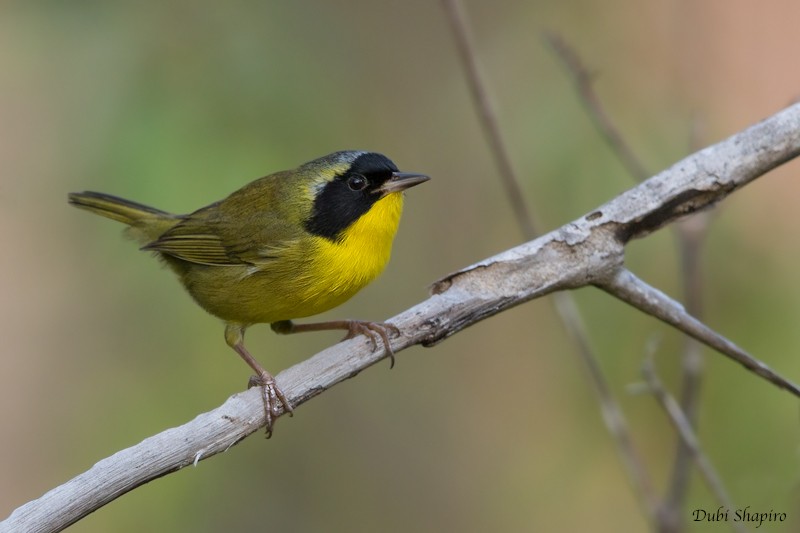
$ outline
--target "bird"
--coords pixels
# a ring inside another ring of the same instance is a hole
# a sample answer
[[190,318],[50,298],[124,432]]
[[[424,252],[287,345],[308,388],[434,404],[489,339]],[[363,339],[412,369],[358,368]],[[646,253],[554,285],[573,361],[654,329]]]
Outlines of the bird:
[[273,425],[282,410],[292,415],[294,409],[271,375],[244,346],[244,333],[253,324],[269,324],[277,334],[340,329],[347,331],[346,339],[363,333],[377,351],[379,337],[387,356],[395,363],[388,335],[399,333],[396,327],[387,323],[353,320],[344,320],[299,324],[293,320],[313,316],[341,305],[377,277],[388,263],[402,211],[404,191],[431,179],[425,174],[400,172],[392,160],[377,152],[348,150],[336,152],[300,165],[296,169],[277,172],[250,182],[223,199],[188,214],[174,214],[108,194],[89,191],[68,194],[69,204],[127,225],[127,234],[141,244],[141,250],[155,253],[176,275],[198,306],[225,322],[224,341],[255,371],[247,386],[261,386],[267,437],[272,435]]

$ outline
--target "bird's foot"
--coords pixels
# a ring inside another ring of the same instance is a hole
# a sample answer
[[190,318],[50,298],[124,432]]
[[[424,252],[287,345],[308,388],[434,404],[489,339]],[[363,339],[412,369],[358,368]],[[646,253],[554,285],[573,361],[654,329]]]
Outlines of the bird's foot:
[[281,408],[279,404],[283,404],[283,411],[293,417],[293,409],[283,392],[277,385],[273,376],[264,370],[260,375],[251,376],[248,383],[248,388],[256,387],[260,387],[262,392],[262,398],[264,407],[266,424],[265,426],[267,439],[271,437],[274,423],[281,414]]
[[399,328],[389,323],[385,323],[354,320],[346,320],[348,332],[343,340],[349,339],[359,335],[363,335],[367,337],[373,346],[373,351],[378,349],[377,339],[379,336],[383,343],[386,354],[390,360],[390,368],[393,368],[395,361],[394,352],[391,345],[390,336],[398,336],[400,332]]

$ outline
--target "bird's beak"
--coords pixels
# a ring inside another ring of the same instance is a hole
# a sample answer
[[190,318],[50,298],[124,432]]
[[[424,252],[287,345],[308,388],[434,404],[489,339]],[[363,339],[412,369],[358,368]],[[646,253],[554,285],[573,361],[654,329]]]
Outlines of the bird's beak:
[[401,192],[409,188],[430,180],[429,176],[422,174],[412,173],[394,172],[391,178],[386,181],[381,187],[377,189],[381,196],[382,197],[392,193]]

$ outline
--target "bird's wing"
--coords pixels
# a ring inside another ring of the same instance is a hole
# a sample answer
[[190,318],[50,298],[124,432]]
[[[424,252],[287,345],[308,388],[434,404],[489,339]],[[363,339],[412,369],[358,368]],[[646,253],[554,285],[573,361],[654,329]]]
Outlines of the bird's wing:
[[[204,265],[217,266],[259,265],[273,260],[302,236],[302,227],[283,212],[282,206],[261,195],[244,195],[240,192],[234,202],[229,201],[233,196],[183,217],[181,221],[143,248],[169,255],[188,262]],[[268,211],[272,216],[265,216]]]
[[230,224],[199,223],[195,220],[188,218],[166,232],[156,240],[146,245],[142,249],[163,253],[188,262],[204,265],[221,266],[260,265],[275,259],[280,256],[282,250],[289,248],[296,239],[295,235],[288,235],[284,232],[276,232],[262,225],[244,225],[237,223],[235,227]]
[[227,249],[218,235],[210,234],[187,233],[183,234],[171,230],[156,240],[144,246],[143,250],[155,251],[175,257],[182,260],[198,264],[214,266],[225,266],[240,265],[246,262],[238,258]]

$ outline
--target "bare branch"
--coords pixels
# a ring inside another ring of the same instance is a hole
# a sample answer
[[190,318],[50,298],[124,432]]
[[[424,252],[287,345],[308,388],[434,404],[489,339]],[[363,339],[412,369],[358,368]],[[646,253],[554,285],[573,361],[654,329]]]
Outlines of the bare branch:
[[[613,290],[630,291],[637,287],[644,291],[638,296],[629,291],[629,300],[647,296],[655,298],[640,305],[652,309],[654,302],[661,301],[668,311],[666,317],[678,325],[688,324],[690,334],[713,342],[715,347],[747,363],[758,375],[774,379],[796,395],[800,395],[798,388],[773,373],[764,373],[765,365],[740,352],[734,345],[709,334],[701,323],[684,320],[674,302],[650,293],[634,281],[627,282],[619,276],[631,276],[622,269],[624,246],[630,238],[643,236],[691,212],[721,200],[760,175],[800,154],[800,103],[732,137],[692,155],[585,216],[539,238],[506,251],[450,275],[433,285],[434,295],[390,320],[403,332],[392,343],[395,353],[415,344],[431,346],[466,327],[513,306],[558,290],[605,283]],[[257,389],[233,396],[221,408],[202,415],[186,425],[166,431],[98,463],[92,469],[18,509],[0,525],[0,532],[33,531],[58,531],[115,498],[141,484],[227,449],[263,424],[263,409]],[[385,356],[374,352],[368,341],[361,337],[344,341],[277,375],[277,381],[294,406],[301,404],[347,378],[352,377]]]
[[[594,352],[578,308],[571,294],[563,292],[554,294],[552,301],[556,312],[568,336],[575,346],[599,400],[603,420],[615,441],[620,456],[642,507],[649,517],[655,521],[658,507],[658,499],[651,479],[635,446],[622,410],[613,395]],[[515,213],[517,223],[526,239],[533,239],[536,235],[535,224],[522,194],[522,189],[502,136],[495,110],[490,101],[486,84],[481,74],[463,6],[460,0],[443,0],[457,42],[462,62],[484,132],[493,155],[500,179],[504,182],[507,198]]]
[[659,504],[654,485],[640,453],[634,444],[633,438],[620,404],[616,401],[609,384],[591,347],[588,343],[588,335],[572,295],[563,291],[553,294],[554,305],[571,338],[578,346],[578,353],[589,375],[589,379],[598,398],[603,420],[616,445],[617,451],[633,487],[633,491],[647,517],[653,522],[657,521]]
[[624,268],[621,268],[611,276],[597,283],[597,286],[614,296],[638,309],[659,319],[745,366],[749,370],[776,385],[800,397],[800,387],[784,378],[767,366],[730,341],[687,313],[683,306],[660,291],[648,285]]
[[[734,509],[735,507],[722,482],[708,458],[703,452],[698,439],[692,427],[692,423],[685,415],[683,410],[673,396],[669,394],[657,374],[653,357],[650,353],[645,359],[642,368],[642,373],[647,383],[649,389],[666,413],[670,421],[688,450],[706,484],[721,506],[727,509]],[[743,533],[747,530],[739,522],[733,521],[732,526],[736,531]]]
[[576,52],[559,36],[553,33],[545,33],[544,38],[571,76],[580,98],[595,126],[620,160],[626,169],[637,181],[642,182],[650,176],[645,166],[630,147],[616,126],[605,111],[601,101],[594,90],[593,83],[594,76],[586,69]]
[[[706,211],[680,221],[673,226],[677,236],[683,283],[683,298],[687,312],[698,319],[703,321],[702,288],[702,275],[700,264],[702,246],[708,231],[712,212]],[[680,399],[680,405],[691,427],[696,427],[703,373],[704,361],[700,343],[691,337],[686,337],[683,354]],[[688,491],[692,459],[691,452],[683,439],[678,439],[669,488],[667,492],[665,505],[673,509],[676,514],[682,508]]]
[[[646,179],[649,174],[644,165],[635,154],[605,110],[601,101],[594,90],[593,77],[585,67],[576,52],[556,34],[546,34],[545,39],[571,75],[580,99],[598,131],[631,175],[639,181]],[[701,304],[702,298],[701,282],[702,276],[699,265],[701,246],[708,229],[709,211],[703,211],[674,225],[679,248],[684,299],[687,313],[702,320]],[[678,439],[670,487],[658,515],[658,519],[663,529],[677,529],[681,527],[673,521],[678,517],[687,493],[690,469],[693,458],[688,447],[682,439]],[[682,368],[681,406],[690,424],[695,424],[702,376],[703,361],[699,343],[691,337],[686,337]],[[694,121],[690,145],[693,150],[697,148],[698,123]]]
[[[701,259],[701,251],[710,227],[713,212],[705,211],[679,222],[674,226],[679,248],[684,300],[687,313],[703,321],[703,297]],[[700,343],[686,336],[682,364],[680,405],[692,428],[696,428],[703,374],[704,360]],[[666,511],[676,516],[683,507],[688,493],[692,460],[691,452],[683,440],[678,439],[669,488],[665,497],[664,507]],[[702,121],[693,120],[690,135],[689,147],[693,151],[701,145],[699,140],[702,132]]]
[[442,0],[446,10],[456,41],[461,60],[466,73],[468,82],[482,126],[499,170],[499,176],[505,187],[507,196],[512,206],[518,226],[522,228],[524,239],[533,239],[538,233],[532,218],[524,201],[524,196],[515,173],[498,123],[496,114],[481,74],[473,44],[469,33],[467,21],[462,4],[459,0]]

